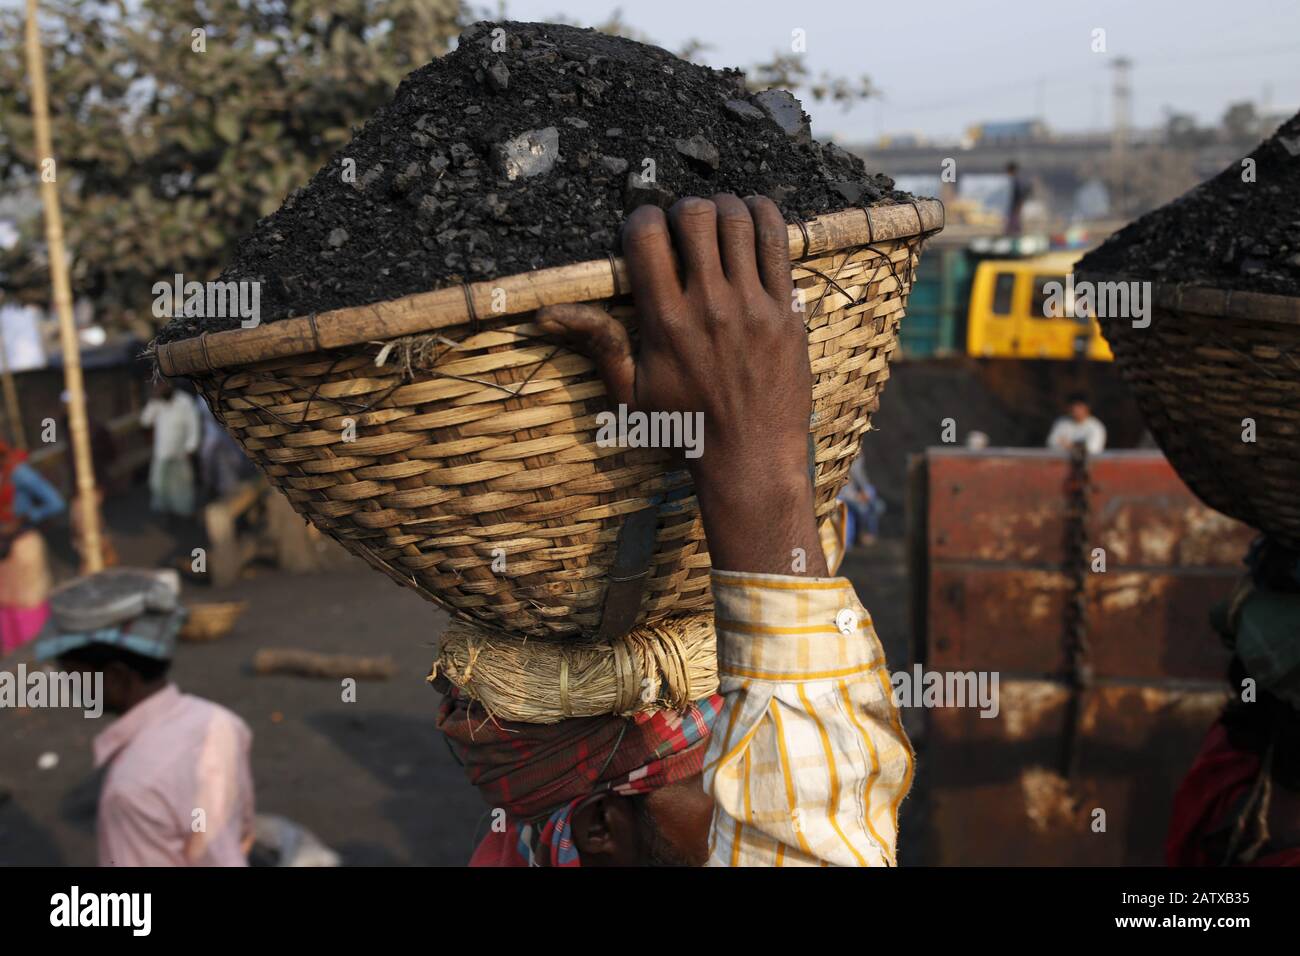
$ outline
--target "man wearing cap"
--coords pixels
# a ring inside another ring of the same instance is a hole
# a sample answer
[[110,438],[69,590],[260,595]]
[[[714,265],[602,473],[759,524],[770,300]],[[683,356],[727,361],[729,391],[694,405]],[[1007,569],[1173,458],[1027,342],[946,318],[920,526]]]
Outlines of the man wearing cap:
[[104,710],[120,716],[93,741],[95,767],[105,769],[97,816],[98,853],[100,866],[246,866],[253,833],[253,791],[250,765],[251,733],[244,721],[224,707],[180,691],[167,677],[178,631],[187,614],[179,599],[179,581],[175,573],[116,569],[70,582],[56,590],[51,600],[51,621],[35,647],[39,660],[56,660],[66,670],[102,675]]

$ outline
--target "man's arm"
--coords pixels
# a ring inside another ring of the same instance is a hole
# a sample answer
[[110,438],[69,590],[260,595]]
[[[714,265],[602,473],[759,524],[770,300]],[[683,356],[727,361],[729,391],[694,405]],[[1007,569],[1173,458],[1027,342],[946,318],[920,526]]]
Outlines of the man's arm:
[[637,411],[703,412],[705,442],[701,457],[687,460],[695,485],[712,561],[720,678],[726,704],[714,725],[704,782],[717,801],[711,839],[712,864],[892,863],[898,805],[911,782],[911,751],[892,702],[884,660],[869,617],[846,580],[830,578],[819,542],[807,457],[812,381],[803,313],[794,308],[786,225],[773,202],[723,195],[680,201],[668,212],[642,206],[629,217],[622,238],[640,324],[641,350],[634,356],[625,327],[603,311],[583,304],[541,309],[536,322],[544,332],[565,336],[597,363],[611,401]]
[[720,195],[712,200],[682,199],[665,215],[658,207],[640,206],[627,220],[622,241],[640,318],[641,350],[634,358],[625,327],[602,310],[582,305],[549,307],[538,314],[541,330],[566,336],[597,362],[612,404],[625,404],[629,410],[703,412],[704,440],[702,456],[685,461],[693,476],[714,568],[784,574],[792,573],[792,549],[801,548],[809,560],[804,573],[818,576],[827,570],[820,555],[807,457],[812,381],[802,312],[794,310],[785,223],[771,200]]
[[194,792],[192,798],[194,809],[203,809],[205,828],[186,834],[184,854],[190,865],[241,867],[248,865],[247,854],[251,846],[254,800],[250,764],[251,734],[243,721],[227,711],[214,709],[197,750],[198,760],[193,769]]
[[201,436],[201,420],[198,407],[199,397],[187,397],[186,408],[183,420],[184,424],[184,450],[187,455],[194,454],[198,449]]
[[1106,428],[1098,419],[1092,418],[1087,431],[1086,446],[1089,454],[1094,455],[1101,454],[1105,449],[1107,438]]

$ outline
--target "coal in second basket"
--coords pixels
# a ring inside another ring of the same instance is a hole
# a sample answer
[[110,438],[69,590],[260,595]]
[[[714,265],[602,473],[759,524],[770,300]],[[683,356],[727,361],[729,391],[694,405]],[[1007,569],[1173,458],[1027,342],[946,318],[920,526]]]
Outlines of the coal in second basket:
[[1127,225],[1077,265],[1075,271],[1287,296],[1300,296],[1300,114],[1296,114],[1249,155],[1176,200]]

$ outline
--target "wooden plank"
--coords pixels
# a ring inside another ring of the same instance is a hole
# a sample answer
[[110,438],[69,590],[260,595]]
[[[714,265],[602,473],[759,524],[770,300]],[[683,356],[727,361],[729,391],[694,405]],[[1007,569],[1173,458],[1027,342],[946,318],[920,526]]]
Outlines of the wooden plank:
[[396,674],[396,665],[389,656],[372,657],[346,654],[326,654],[298,648],[261,648],[254,655],[251,667],[256,675],[285,675],[311,678],[369,680],[389,680]]

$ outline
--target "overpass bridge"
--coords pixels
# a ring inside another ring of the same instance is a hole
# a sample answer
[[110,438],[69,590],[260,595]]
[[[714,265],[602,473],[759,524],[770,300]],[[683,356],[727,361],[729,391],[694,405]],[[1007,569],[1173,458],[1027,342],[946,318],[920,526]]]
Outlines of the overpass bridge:
[[[939,177],[946,160],[955,160],[958,179],[965,174],[1002,174],[1010,161],[1018,162],[1022,174],[1037,182],[1054,212],[1069,210],[1079,189],[1090,180],[1105,179],[1112,159],[1112,142],[1109,134],[1079,134],[1020,140],[981,142],[966,147],[960,143],[877,146],[862,144],[847,147],[865,160],[870,168],[894,177],[911,176]],[[1127,149],[1130,162],[1139,158],[1144,168],[1163,170],[1179,169],[1187,181],[1172,190],[1171,198],[1196,182],[1207,179],[1246,155],[1255,146],[1255,142],[1219,142],[1190,146],[1168,144],[1161,133],[1131,136]]]

